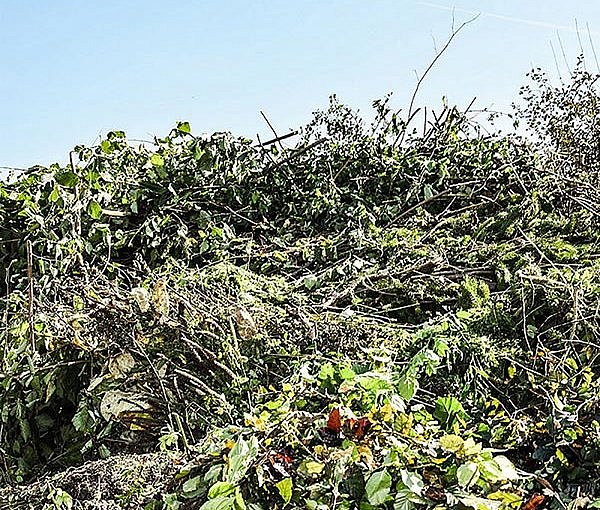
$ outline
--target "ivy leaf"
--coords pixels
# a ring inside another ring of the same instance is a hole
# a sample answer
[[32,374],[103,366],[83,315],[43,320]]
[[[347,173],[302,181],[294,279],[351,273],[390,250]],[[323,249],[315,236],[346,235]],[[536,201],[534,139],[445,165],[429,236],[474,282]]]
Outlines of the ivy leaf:
[[288,477],[282,480],[276,484],[277,490],[278,488],[279,493],[286,504],[290,502],[292,495],[292,488],[293,486],[292,479]]
[[386,500],[390,491],[392,480],[391,476],[386,469],[373,473],[370,477],[366,484],[365,489],[368,501],[373,505],[382,505]]
[[178,122],[177,125],[177,130],[182,133],[190,134],[191,132],[191,128],[189,122],[185,121],[187,122]]

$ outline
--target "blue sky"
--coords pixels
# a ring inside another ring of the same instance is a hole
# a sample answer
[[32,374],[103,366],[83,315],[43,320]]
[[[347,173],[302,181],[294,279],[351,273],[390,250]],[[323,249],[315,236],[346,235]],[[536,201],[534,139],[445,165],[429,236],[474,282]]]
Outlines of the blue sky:
[[553,46],[563,75],[567,72],[560,43],[571,66],[580,50],[574,22],[578,21],[583,47],[593,63],[586,23],[600,54],[600,3],[596,0],[490,1],[459,0],[455,2],[398,0],[197,1],[171,2],[148,0],[112,1],[51,0],[41,1],[3,0],[0,4],[0,166],[22,167],[66,161],[69,149],[78,144],[90,144],[112,129],[124,129],[130,138],[146,138],[167,133],[177,120],[189,120],[195,133],[229,130],[247,136],[270,133],[259,112],[263,109],[280,133],[308,121],[313,110],[326,106],[330,93],[366,113],[372,101],[392,90],[396,107],[406,105],[420,72],[425,69],[450,32],[453,14],[457,25],[481,11],[480,17],[460,34],[421,88],[419,104],[438,105],[443,95],[452,103],[466,105],[476,95],[478,107],[508,108],[531,66],[540,66],[557,75]]

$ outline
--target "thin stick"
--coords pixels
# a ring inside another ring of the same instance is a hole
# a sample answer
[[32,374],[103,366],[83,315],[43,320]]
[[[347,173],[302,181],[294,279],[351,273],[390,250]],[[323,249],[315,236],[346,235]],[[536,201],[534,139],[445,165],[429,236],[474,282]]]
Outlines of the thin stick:
[[559,79],[561,82],[562,84],[562,78],[558,61],[554,47],[554,46],[552,43],[552,41],[550,41],[550,44],[554,60]]
[[[407,115],[409,121],[412,117],[414,105],[417,95],[423,82],[435,65],[448,48],[453,40],[464,27],[473,22],[479,17],[479,13],[476,16],[464,22],[456,29],[454,29],[454,22],[453,25],[451,34],[444,45],[434,58],[418,81],[411,98]],[[393,145],[401,144],[404,140],[406,134],[408,122],[401,134],[398,135]]]
[[569,66],[565,51],[560,34],[557,30],[557,39],[558,37],[559,44],[565,65],[570,75],[572,72]]
[[589,25],[586,21],[586,27],[588,35],[588,36],[594,57],[597,68],[598,73],[600,73],[600,67],[595,48],[591,35],[590,28],[589,30]]
[[264,146],[269,145],[273,143],[279,142],[286,139],[296,135],[298,134],[298,131],[293,131],[291,132],[280,136],[260,143],[260,145]]
[[[583,56],[584,54],[584,50],[581,39],[578,25],[577,18],[575,18],[575,24],[578,42],[580,50],[581,55]],[[583,61],[584,69],[586,69],[585,60],[585,58]]]
[[[263,118],[273,133],[276,140],[277,139],[279,138],[279,136],[271,123],[263,111],[260,111],[260,113]],[[282,150],[283,150],[283,147],[281,143],[279,141],[279,145]]]

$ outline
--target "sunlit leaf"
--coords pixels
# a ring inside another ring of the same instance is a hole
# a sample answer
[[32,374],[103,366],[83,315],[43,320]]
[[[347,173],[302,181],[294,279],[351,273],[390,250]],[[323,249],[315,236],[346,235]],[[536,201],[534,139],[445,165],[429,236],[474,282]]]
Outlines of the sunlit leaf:
[[286,504],[290,502],[292,495],[292,489],[293,485],[292,483],[292,479],[288,477],[289,478],[285,478],[277,483],[276,486],[282,498]]

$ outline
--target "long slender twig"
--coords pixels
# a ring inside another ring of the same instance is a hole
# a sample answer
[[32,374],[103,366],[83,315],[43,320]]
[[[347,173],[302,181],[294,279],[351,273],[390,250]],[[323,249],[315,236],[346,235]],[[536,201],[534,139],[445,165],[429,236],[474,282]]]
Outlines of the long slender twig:
[[480,16],[478,14],[465,22],[464,22],[456,29],[453,28],[451,33],[445,44],[436,55],[419,79],[412,94],[407,114],[407,123],[403,130],[398,135],[393,145],[401,144],[404,140],[408,127],[408,123],[413,117],[414,104],[419,91],[423,82],[437,62],[446,51],[456,36],[468,25],[476,20]]

